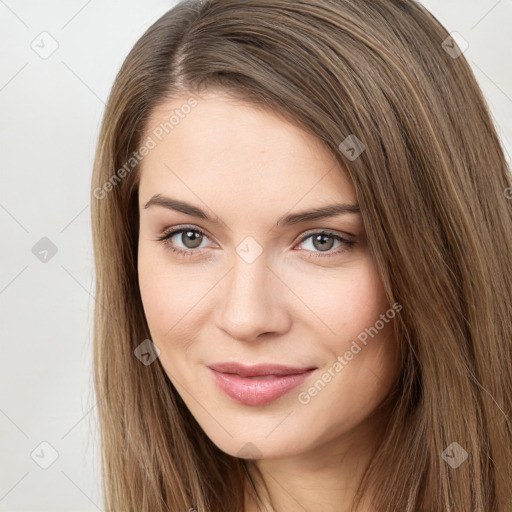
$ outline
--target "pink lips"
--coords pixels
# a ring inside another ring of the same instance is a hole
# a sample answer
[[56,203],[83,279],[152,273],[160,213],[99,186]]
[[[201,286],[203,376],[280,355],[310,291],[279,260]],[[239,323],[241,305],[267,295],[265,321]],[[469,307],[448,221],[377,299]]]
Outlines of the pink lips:
[[230,397],[237,401],[247,405],[263,405],[274,401],[302,383],[317,367],[300,368],[271,364],[248,366],[229,362],[210,365],[209,368],[215,379],[217,386]]

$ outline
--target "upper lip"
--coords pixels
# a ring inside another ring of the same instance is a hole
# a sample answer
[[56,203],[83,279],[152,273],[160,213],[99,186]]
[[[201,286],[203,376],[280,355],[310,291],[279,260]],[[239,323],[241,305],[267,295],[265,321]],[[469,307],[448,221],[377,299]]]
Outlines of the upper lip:
[[300,374],[317,368],[313,366],[305,367],[295,367],[273,364],[244,365],[234,362],[223,362],[209,365],[210,368],[218,372],[236,374],[243,377],[247,377],[271,375],[287,375]]

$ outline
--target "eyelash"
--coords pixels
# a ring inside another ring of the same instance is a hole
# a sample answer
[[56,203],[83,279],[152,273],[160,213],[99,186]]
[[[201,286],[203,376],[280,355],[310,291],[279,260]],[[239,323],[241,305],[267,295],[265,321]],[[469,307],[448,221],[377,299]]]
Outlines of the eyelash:
[[[185,257],[192,257],[195,253],[199,252],[199,249],[185,249],[177,248],[170,243],[170,239],[175,235],[187,231],[192,231],[202,236],[208,236],[201,230],[191,226],[181,226],[170,231],[165,232],[155,240],[162,242],[166,249]],[[310,232],[300,239],[299,245],[314,235],[321,234],[327,235],[341,242],[341,246],[331,252],[325,254],[308,251],[306,252],[313,252],[313,258],[327,258],[339,255],[348,251],[354,247],[357,243],[357,241],[349,240],[339,235],[322,230],[318,231]]]

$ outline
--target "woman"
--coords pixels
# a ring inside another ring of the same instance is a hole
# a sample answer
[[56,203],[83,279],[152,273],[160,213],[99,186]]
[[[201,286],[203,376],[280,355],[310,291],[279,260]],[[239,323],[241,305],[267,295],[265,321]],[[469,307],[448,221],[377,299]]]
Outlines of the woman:
[[423,6],[411,0],[273,0],[183,1],[159,19],[136,43],[118,74],[109,99],[98,144],[92,184],[92,213],[97,289],[94,344],[106,511],[279,511],[512,511],[512,314],[509,295],[512,288],[512,179],[486,103],[459,46]]

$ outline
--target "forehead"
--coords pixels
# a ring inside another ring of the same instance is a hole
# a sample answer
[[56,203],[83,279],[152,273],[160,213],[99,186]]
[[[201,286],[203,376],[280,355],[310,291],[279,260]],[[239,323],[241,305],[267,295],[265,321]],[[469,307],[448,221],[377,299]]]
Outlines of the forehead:
[[192,95],[185,95],[155,109],[148,123],[145,139],[152,137],[154,146],[142,160],[139,193],[141,203],[157,193],[185,196],[190,199],[217,199],[228,205],[255,203],[261,207],[280,204],[289,209],[298,201],[339,200],[356,203],[356,196],[347,172],[330,151],[320,140],[280,115],[223,95],[212,93],[194,97],[197,103],[193,108],[182,108]]

